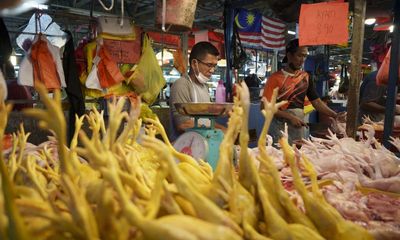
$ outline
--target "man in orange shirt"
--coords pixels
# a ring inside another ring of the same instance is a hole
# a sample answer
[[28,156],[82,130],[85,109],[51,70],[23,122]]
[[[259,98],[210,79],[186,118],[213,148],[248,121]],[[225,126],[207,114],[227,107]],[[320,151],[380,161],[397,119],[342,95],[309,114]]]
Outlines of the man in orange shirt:
[[301,69],[308,54],[308,48],[304,46],[300,47],[298,39],[295,39],[290,41],[286,48],[286,56],[284,60],[287,62],[286,66],[281,70],[276,72],[269,77],[264,88],[263,96],[270,102],[274,88],[279,88],[277,99],[277,102],[286,100],[288,101],[275,115],[270,127],[269,133],[273,138],[276,143],[282,135],[280,132],[284,130],[285,122],[288,126],[289,141],[291,144],[293,140],[301,140],[304,136],[304,127],[306,124],[304,121],[304,105],[305,97],[307,96],[314,108],[318,111],[336,119],[337,113],[330,109],[326,104],[321,101],[316,92],[313,82],[309,80],[309,74]]

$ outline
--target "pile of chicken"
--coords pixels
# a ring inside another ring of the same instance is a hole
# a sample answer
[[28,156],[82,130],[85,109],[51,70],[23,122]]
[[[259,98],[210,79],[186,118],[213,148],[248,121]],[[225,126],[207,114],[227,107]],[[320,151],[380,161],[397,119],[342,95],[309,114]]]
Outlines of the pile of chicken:
[[[303,146],[299,151],[311,160],[318,174],[319,178],[327,180],[334,180],[332,185],[326,186],[323,189],[326,200],[331,204],[347,219],[358,223],[383,238],[384,236],[388,239],[400,239],[400,161],[393,153],[381,145],[375,138],[375,129],[371,126],[367,126],[367,130],[364,135],[364,139],[357,141],[351,138],[339,138],[331,132],[327,139],[313,138],[304,142]],[[393,146],[399,146],[400,139],[392,139]]]
[[[13,147],[7,155],[0,154],[1,191],[0,198],[0,239],[180,239],[184,240],[199,239],[345,239],[374,239],[367,231],[358,225],[343,219],[339,212],[326,201],[317,184],[316,172],[307,157],[296,155],[284,137],[280,141],[284,157],[292,172],[295,187],[304,204],[304,212],[297,208],[281,183],[279,173],[271,157],[266,150],[266,138],[259,138],[258,169],[255,165],[256,159],[247,151],[248,139],[249,90],[244,84],[238,86],[238,96],[235,100],[225,136],[221,144],[218,166],[214,173],[207,162],[198,162],[191,157],[174,150],[158,120],[144,119],[146,133],[140,137],[140,144],[136,141],[142,123],[136,108],[127,113],[123,111],[124,100],[114,101],[109,107],[110,111],[109,122],[106,127],[102,114],[94,109],[90,114],[77,120],[76,131],[70,147],[66,148],[66,125],[62,111],[59,92],[55,93],[54,99],[49,99],[45,90],[39,86],[40,97],[47,108],[26,110],[26,115],[40,119],[40,126],[53,131],[57,145],[44,146],[32,154],[26,152],[28,134],[22,129],[13,136]],[[265,136],[274,113],[282,104],[274,101],[264,103],[265,108],[262,112],[266,119],[261,136]],[[0,137],[2,138],[11,106],[0,104]],[[233,167],[233,143],[240,132],[241,151],[238,169]],[[299,173],[299,166],[304,167],[311,180],[311,190],[307,189]],[[90,136],[80,130],[85,118],[92,129]],[[120,134],[119,130],[122,122],[126,126]],[[155,137],[161,135],[162,141]]]

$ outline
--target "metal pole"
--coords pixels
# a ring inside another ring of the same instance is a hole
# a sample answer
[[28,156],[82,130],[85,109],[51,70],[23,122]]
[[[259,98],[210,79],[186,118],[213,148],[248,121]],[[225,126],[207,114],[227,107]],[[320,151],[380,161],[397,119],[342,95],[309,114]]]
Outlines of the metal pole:
[[181,43],[182,51],[184,59],[185,65],[186,63],[186,69],[188,69],[188,33],[186,32],[182,34]]
[[255,65],[255,73],[257,76],[258,68],[258,52],[256,48],[255,52],[256,56],[255,60],[256,64]]
[[394,26],[390,57],[389,77],[389,81],[388,85],[385,115],[384,126],[383,143],[386,148],[390,148],[389,138],[392,134],[393,127],[396,102],[397,88],[398,73],[399,63],[399,51],[400,37],[399,33],[400,19],[400,0],[395,0],[394,11]]
[[324,92],[324,96],[328,95],[329,91],[329,86],[330,72],[329,68],[330,62],[330,47],[331,46],[327,45],[325,47],[326,52],[325,53],[326,58],[325,65],[325,73],[329,74],[328,75],[327,79],[325,79],[325,85]]
[[353,34],[351,56],[351,73],[348,96],[347,113],[347,117],[346,132],[349,137],[356,137],[359,100],[359,88],[362,76],[361,71],[362,56],[363,52],[364,32],[364,25],[366,6],[366,0],[355,0],[354,7],[354,17]]
[[234,21],[234,9],[233,9],[231,1],[227,0],[225,4],[224,13],[224,18],[225,26],[224,33],[225,47],[226,69],[226,80],[225,84],[226,90],[226,98],[227,102],[233,102],[232,89],[232,55],[231,51],[232,47],[233,25]]
[[266,79],[268,70],[269,64],[269,51],[266,51],[266,70],[264,78],[265,77]]

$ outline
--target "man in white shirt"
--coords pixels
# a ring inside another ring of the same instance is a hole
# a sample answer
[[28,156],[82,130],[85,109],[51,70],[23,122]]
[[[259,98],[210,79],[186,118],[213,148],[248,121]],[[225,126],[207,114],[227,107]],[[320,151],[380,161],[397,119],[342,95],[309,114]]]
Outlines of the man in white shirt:
[[[219,53],[218,49],[215,46],[208,42],[199,42],[193,46],[190,54],[189,61],[190,66],[189,73],[184,75],[173,83],[171,88],[170,107],[172,114],[172,120],[175,128],[180,134],[186,129],[194,127],[194,122],[192,118],[178,113],[173,103],[190,103],[210,102],[210,97],[207,84],[206,83],[211,79],[211,75],[215,72],[217,65]],[[216,124],[217,128],[225,129],[223,126]]]

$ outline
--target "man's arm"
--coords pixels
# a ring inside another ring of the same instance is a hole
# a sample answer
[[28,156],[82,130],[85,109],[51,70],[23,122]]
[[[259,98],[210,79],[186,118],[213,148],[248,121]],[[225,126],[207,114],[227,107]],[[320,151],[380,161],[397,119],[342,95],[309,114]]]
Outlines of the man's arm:
[[[361,108],[368,111],[375,113],[385,113],[386,109],[386,107],[379,104],[373,101],[368,101],[370,102],[364,102],[360,104],[360,108]],[[400,105],[396,105],[395,108],[395,114],[398,115],[400,114]]]
[[333,118],[335,118],[337,117],[337,113],[331,109],[319,98],[316,99],[312,101],[311,102],[314,108],[318,111],[324,114]]
[[368,101],[370,102],[364,102],[360,104],[360,108],[361,108],[368,111],[376,113],[385,113],[385,107],[373,101]]

